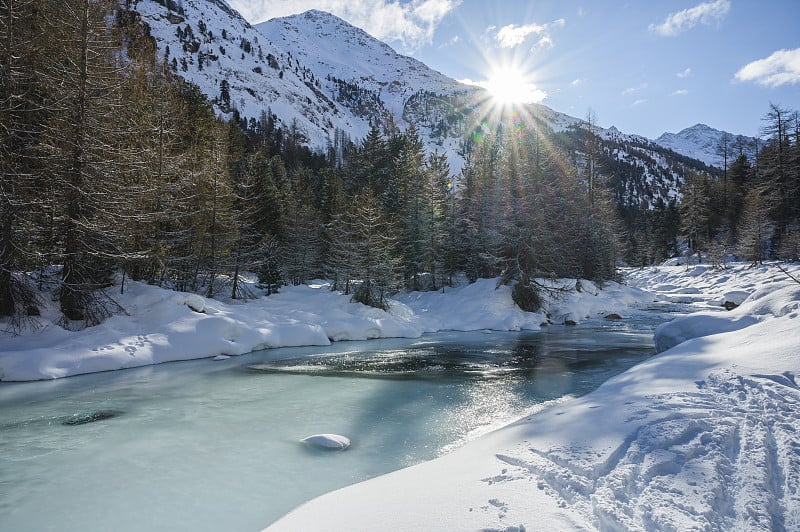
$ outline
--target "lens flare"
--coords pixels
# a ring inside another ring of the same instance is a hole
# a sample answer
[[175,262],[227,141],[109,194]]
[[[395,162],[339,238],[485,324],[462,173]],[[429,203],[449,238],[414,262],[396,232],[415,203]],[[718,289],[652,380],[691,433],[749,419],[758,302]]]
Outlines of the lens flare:
[[518,104],[537,103],[541,101],[546,97],[546,93],[535,85],[523,71],[512,66],[497,67],[491,74],[484,86],[496,102],[502,105],[511,105]]

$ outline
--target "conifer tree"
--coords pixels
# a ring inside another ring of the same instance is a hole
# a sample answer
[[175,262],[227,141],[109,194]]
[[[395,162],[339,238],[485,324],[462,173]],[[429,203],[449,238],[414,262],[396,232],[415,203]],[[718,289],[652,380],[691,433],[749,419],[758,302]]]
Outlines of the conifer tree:
[[289,214],[287,232],[281,255],[281,261],[286,281],[292,284],[297,285],[304,283],[320,271],[321,222],[318,215],[308,201],[298,197],[294,203],[294,207]]
[[770,255],[769,240],[774,230],[775,226],[770,217],[770,210],[769,203],[762,191],[757,188],[753,188],[746,194],[738,231],[738,252],[741,257],[754,263],[759,264]]
[[44,89],[37,71],[41,66],[42,48],[37,40],[41,34],[43,22],[39,16],[42,1],[36,0],[0,0],[0,317],[18,315],[34,302],[33,294],[15,273],[27,262],[34,251],[25,244],[33,239],[21,236],[25,220],[40,203],[35,184],[41,168],[34,140],[40,133],[43,110]]
[[48,84],[60,87],[51,94],[50,106],[53,110],[43,135],[43,145],[50,155],[56,187],[61,237],[59,253],[62,265],[61,310],[66,320],[84,320],[86,324],[98,323],[111,311],[106,304],[97,300],[95,290],[108,282],[114,259],[120,255],[114,232],[120,228],[114,215],[117,205],[108,200],[116,199],[118,170],[128,163],[122,150],[127,144],[127,126],[118,122],[124,115],[120,113],[124,66],[119,64],[119,44],[109,30],[106,17],[112,6],[108,1],[65,0],[49,7],[55,24],[48,29],[62,46],[51,51],[44,71]]
[[[437,290],[437,276],[444,275],[444,247],[447,236],[447,193],[450,182],[450,168],[445,155],[435,153],[429,155],[425,170],[425,179],[423,193],[425,210],[423,214],[424,233],[426,240],[424,244],[422,258],[423,270],[429,273],[431,278],[431,290]],[[445,280],[442,278],[438,284],[443,285]]]
[[710,215],[709,206],[709,192],[706,177],[690,172],[686,177],[682,188],[683,194],[683,200],[681,204],[681,222],[682,232],[689,244],[690,253],[699,253],[705,249],[708,242],[710,229],[709,220]]

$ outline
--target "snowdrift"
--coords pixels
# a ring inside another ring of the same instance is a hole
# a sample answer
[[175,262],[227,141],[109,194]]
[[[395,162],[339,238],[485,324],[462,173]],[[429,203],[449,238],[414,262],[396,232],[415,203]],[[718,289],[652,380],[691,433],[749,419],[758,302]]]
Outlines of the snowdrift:
[[[246,302],[207,299],[195,294],[178,293],[135,282],[127,282],[124,295],[114,286],[108,294],[125,309],[125,314],[116,315],[97,326],[78,331],[68,331],[57,325],[58,315],[55,307],[47,308],[28,331],[19,336],[3,335],[0,351],[0,381],[19,381],[58,378],[79,374],[128,368],[179,360],[238,355],[266,348],[308,345],[328,345],[331,341],[356,340],[391,337],[418,337],[424,333],[445,330],[535,330],[548,321],[546,313],[522,312],[512,301],[510,286],[497,286],[497,279],[483,279],[475,283],[441,291],[402,294],[392,301],[388,312],[351,302],[349,296],[331,290],[328,282],[318,281],[302,286],[284,287],[280,293]],[[561,280],[554,283],[565,290],[565,297],[551,301],[547,311],[554,315],[569,315],[576,322],[600,312],[618,312],[635,301],[645,303],[653,297],[642,290],[611,283],[602,291],[584,280],[580,293],[574,290],[576,280]]]

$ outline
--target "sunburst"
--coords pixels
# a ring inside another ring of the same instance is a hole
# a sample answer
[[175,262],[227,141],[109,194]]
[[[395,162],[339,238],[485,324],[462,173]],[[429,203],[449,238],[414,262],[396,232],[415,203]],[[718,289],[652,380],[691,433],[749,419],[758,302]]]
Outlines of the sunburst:
[[529,75],[521,69],[511,65],[505,65],[494,68],[489,77],[482,85],[489,93],[496,106],[506,107],[539,102],[545,97],[545,92],[538,88]]

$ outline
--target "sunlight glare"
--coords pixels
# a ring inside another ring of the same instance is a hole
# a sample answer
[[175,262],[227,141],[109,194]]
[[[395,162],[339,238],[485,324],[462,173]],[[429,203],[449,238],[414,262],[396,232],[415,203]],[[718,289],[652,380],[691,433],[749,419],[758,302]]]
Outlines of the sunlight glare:
[[536,87],[521,70],[513,67],[505,67],[496,69],[485,83],[484,86],[498,104],[505,106],[519,104],[537,103],[544,99],[546,95],[544,91]]

